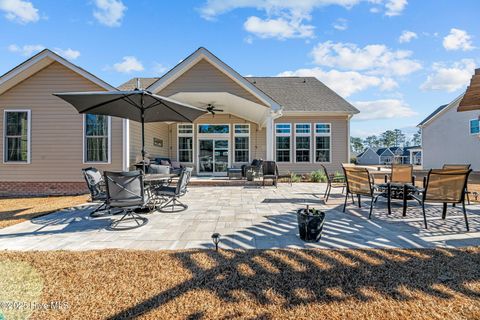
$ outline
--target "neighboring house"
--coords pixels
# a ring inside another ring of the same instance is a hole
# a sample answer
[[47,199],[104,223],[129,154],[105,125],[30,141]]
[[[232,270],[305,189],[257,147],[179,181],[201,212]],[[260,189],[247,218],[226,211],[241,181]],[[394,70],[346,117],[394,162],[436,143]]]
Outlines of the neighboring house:
[[[223,111],[202,116],[193,123],[146,123],[146,149],[151,157],[159,156],[167,157],[193,167],[196,175],[225,175],[228,167],[246,164],[257,158],[277,161],[281,171],[308,172],[318,169],[320,163],[333,171],[341,169],[341,162],[349,162],[349,129],[351,117],[359,111],[314,77],[243,77],[204,48],[200,48],[160,78],[135,78],[120,86],[119,89],[133,89],[138,86],[151,92],[200,107],[212,105]],[[111,117],[78,114],[72,106],[51,94],[59,92],[111,90],[115,88],[49,50],[44,50],[0,77],[0,111],[3,136],[0,146],[3,152],[3,161],[0,165],[0,194],[59,194],[86,191],[80,168],[91,166],[104,170],[129,170],[140,157],[140,124],[130,120]]]
[[391,151],[390,148],[379,148],[377,151],[378,156],[379,154],[380,164],[391,164],[394,160],[395,155],[394,152]]
[[467,163],[472,165],[473,170],[480,170],[480,136],[479,121],[480,111],[475,111],[457,112],[457,108],[463,96],[462,94],[450,103],[439,107],[418,125],[422,130],[423,167],[426,169],[435,168],[441,168],[443,164],[454,163],[465,164]]
[[367,147],[363,152],[358,155],[357,154],[356,163],[362,165],[371,165],[380,164],[380,158],[376,151],[373,148]]
[[422,150],[420,146],[412,146],[410,147],[398,147],[380,148],[376,149],[368,147],[362,153],[357,156],[357,164],[362,165],[386,165],[394,163],[401,164],[406,164],[421,165],[422,161]]

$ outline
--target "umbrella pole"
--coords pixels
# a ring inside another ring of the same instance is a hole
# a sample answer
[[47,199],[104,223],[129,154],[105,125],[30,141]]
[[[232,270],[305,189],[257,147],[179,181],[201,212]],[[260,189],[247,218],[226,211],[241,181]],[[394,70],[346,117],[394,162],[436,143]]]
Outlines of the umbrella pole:
[[144,99],[143,94],[142,92],[141,99],[141,125],[142,143],[142,152],[141,150],[142,156],[143,172],[145,175],[145,141],[144,118]]

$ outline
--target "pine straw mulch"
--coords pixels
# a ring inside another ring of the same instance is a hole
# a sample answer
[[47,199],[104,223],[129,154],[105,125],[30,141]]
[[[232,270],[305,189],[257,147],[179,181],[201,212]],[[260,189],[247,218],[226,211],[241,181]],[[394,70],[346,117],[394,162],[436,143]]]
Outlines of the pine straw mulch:
[[76,252],[55,251],[51,252],[0,252],[0,263],[17,264],[31,265],[43,281],[41,300],[44,304],[54,301],[69,304],[66,308],[33,311],[31,319],[112,319],[134,317],[153,319],[392,319],[480,319],[480,247],[460,249],[407,250],[403,249],[373,250],[293,250],[206,251],[202,250],[172,251],[139,251],[111,250]]
[[2,228],[22,222],[63,209],[68,208],[88,202],[89,196],[87,195],[80,195],[78,196],[31,197],[27,198],[0,198],[0,228]]

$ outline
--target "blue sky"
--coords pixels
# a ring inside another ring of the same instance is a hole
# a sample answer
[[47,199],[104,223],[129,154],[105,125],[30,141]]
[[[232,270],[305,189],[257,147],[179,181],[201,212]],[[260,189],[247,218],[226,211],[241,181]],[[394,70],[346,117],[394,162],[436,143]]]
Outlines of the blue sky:
[[44,47],[52,49],[113,85],[118,85],[135,76],[159,76],[199,47],[204,46],[243,75],[267,76],[284,75],[315,76],[343,96],[363,112],[352,121],[352,135],[363,137],[389,129],[400,128],[413,133],[414,126],[439,105],[449,102],[463,92],[475,67],[480,65],[480,23],[478,16],[480,0],[300,0],[296,1],[274,0],[147,1],[107,0],[0,0],[0,73],[4,73]]

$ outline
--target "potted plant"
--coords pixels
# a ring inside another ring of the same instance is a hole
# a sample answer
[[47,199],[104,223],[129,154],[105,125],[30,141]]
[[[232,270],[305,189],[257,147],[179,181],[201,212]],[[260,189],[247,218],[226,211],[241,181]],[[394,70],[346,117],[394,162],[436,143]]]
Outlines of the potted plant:
[[317,242],[320,240],[326,213],[314,208],[310,208],[307,204],[306,208],[301,209],[297,210],[297,218],[300,237],[302,240],[307,241]]

